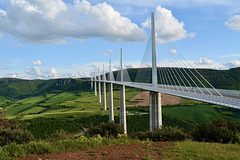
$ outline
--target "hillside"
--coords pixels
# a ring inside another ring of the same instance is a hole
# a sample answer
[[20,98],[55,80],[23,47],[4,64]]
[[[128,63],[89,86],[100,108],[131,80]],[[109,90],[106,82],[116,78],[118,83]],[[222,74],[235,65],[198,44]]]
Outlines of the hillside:
[[[15,98],[19,99],[20,98],[39,95],[50,92],[74,91],[81,91],[79,90],[85,91],[90,89],[89,83],[83,79],[78,79],[64,78],[60,79],[42,80],[27,80],[8,78],[0,79],[0,96],[10,98]],[[236,90],[240,90],[240,67],[236,68],[233,68],[229,70],[224,70],[202,69],[197,69],[215,88],[228,89]],[[140,76],[142,82],[151,82],[151,68],[144,68],[138,74],[139,69],[128,69],[128,72],[131,79],[133,82],[135,80],[137,73],[138,75],[138,80]],[[114,72],[115,79],[117,76],[117,72]],[[171,70],[172,68],[168,68]]]
[[[224,70],[204,69],[197,69],[197,71],[203,75],[215,88],[223,89],[240,90],[240,67],[236,68],[233,68],[228,70]],[[128,72],[131,79],[131,81],[135,81],[136,77],[136,75],[138,80],[141,79],[141,82],[151,82],[151,68],[137,69],[139,68],[135,68],[131,69],[128,69]],[[114,72],[114,76],[117,77],[117,72]],[[171,71],[169,72],[172,72],[173,68],[167,68]],[[190,75],[191,75],[190,70],[186,70],[189,74]],[[197,77],[200,78],[200,76],[196,74]],[[180,70],[182,70],[182,68],[177,68]],[[204,85],[208,86],[205,82]],[[194,71],[191,69],[192,72],[196,72]],[[158,77],[160,77],[159,74]],[[160,81],[159,78],[158,81]]]
[[8,98],[17,98],[17,99],[26,97],[35,96],[50,92],[72,91],[89,90],[89,86],[87,81],[80,79],[73,79],[67,78],[61,79],[41,80],[26,80],[18,79],[6,78],[2,78],[4,79],[0,79],[0,96]]

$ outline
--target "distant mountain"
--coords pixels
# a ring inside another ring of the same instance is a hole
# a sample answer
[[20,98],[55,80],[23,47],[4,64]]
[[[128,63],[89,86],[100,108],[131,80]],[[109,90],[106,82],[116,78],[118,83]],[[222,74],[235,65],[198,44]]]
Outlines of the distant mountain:
[[[203,75],[215,88],[223,89],[240,90],[240,67],[236,68],[233,68],[228,70],[224,70],[204,69],[197,69],[197,71]],[[137,80],[141,79],[141,82],[146,82],[144,83],[151,82],[151,68],[147,68],[141,69],[135,68],[133,69],[128,69],[128,72],[130,77],[132,81],[136,81],[136,76],[138,77]],[[187,69],[184,70],[190,74],[188,75],[191,75],[190,71],[195,72],[193,69],[187,70],[189,69]],[[168,68],[169,72],[173,72],[171,71],[175,69],[173,68]],[[117,72],[118,71],[114,72],[114,77],[117,77]],[[182,70],[183,74],[184,73],[182,68],[177,68],[178,70]],[[206,84],[205,82],[204,85],[208,86],[207,82]],[[197,77],[200,78],[200,76],[196,74]],[[200,84],[196,81],[197,84],[200,85]]]
[[38,95],[43,94],[46,92],[50,92],[69,91],[73,91],[90,90],[89,85],[87,81],[81,79],[77,79],[65,78],[61,79],[41,80],[27,80],[8,78],[2,78],[4,79],[0,79],[0,96],[4,97],[17,98],[22,98],[30,96]]
[[[39,80],[27,80],[8,78],[0,79],[0,96],[4,97],[17,98],[22,98],[30,96],[38,95],[43,94],[46,92],[52,92],[73,91],[83,91],[90,90],[89,82],[84,79],[60,78],[62,79]],[[233,68],[229,70],[225,70],[203,69],[197,69],[215,88],[226,89],[236,90],[240,90],[240,67],[236,68]],[[151,69],[149,68],[140,69],[133,68],[135,69],[128,69],[129,76],[133,82],[138,74],[138,79],[141,79],[142,82],[151,82]],[[115,78],[117,78],[118,71],[113,72]],[[168,68],[169,70],[173,70],[175,68]],[[189,70],[186,71],[190,74]],[[206,87],[208,85],[205,83]],[[105,76],[108,77],[108,75]]]

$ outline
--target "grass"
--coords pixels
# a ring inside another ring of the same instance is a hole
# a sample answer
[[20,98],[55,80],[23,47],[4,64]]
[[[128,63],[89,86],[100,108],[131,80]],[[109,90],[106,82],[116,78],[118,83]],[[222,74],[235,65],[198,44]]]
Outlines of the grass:
[[95,155],[95,151],[91,150],[91,148],[96,147],[111,146],[115,145],[128,144],[140,143],[140,141],[138,140],[133,140],[125,138],[114,139],[110,139],[99,136],[94,138],[87,138],[83,136],[79,137],[81,138],[69,140],[64,140],[55,142],[35,141],[28,144],[18,145],[14,143],[7,145],[3,147],[0,147],[0,160],[15,159],[21,157],[32,155],[55,153],[66,152],[78,150],[89,150],[89,153],[93,155],[94,156]]
[[[43,96],[38,96],[26,98],[20,100],[16,100],[16,102],[6,107],[7,111],[7,118],[11,119],[17,117],[15,116],[21,117],[21,120],[30,119],[37,117],[54,117],[75,115],[84,117],[88,116],[97,115],[104,115],[108,114],[108,111],[102,111],[102,104],[98,102],[98,97],[94,96],[93,92],[79,92],[75,91],[75,92],[48,93]],[[129,100],[136,95],[141,92],[141,90],[126,88],[126,104],[134,104],[136,103]],[[114,106],[116,107],[120,105],[119,97],[119,93],[117,89],[114,93]],[[115,115],[119,115],[119,111],[115,111]],[[108,99],[108,93],[107,96]]]
[[[77,139],[57,141],[58,142],[48,142],[42,141],[34,142],[28,143],[30,144],[17,145],[13,143],[3,147],[0,147],[0,160],[14,159],[31,155],[47,154],[54,153],[66,152],[78,150],[83,150],[88,151],[88,155],[96,156],[97,152],[91,148],[98,147],[120,145],[134,144],[139,143],[144,143],[146,147],[142,152],[146,152],[146,157],[141,157],[139,158],[150,159],[153,157],[157,158],[156,155],[161,155],[162,158],[169,159],[192,160],[235,160],[239,159],[240,155],[240,144],[225,144],[196,142],[188,140],[181,142],[167,142],[167,144],[172,144],[168,146],[154,145],[155,147],[152,146],[153,142],[147,141],[142,141],[132,139],[124,138],[114,139],[110,139],[102,137],[88,138],[82,136]],[[103,155],[109,155],[109,152],[104,152]]]
[[172,152],[171,151],[168,155],[170,159],[182,159],[186,160],[190,159],[199,160],[235,160],[239,159],[240,155],[240,145],[238,144],[229,144],[209,143],[199,142],[189,141],[185,141],[183,142],[177,142],[175,146],[173,147]]
[[223,107],[215,105],[207,104],[197,104],[195,105],[184,105],[176,106],[164,107],[163,109],[163,113],[176,117],[180,118],[187,121],[196,122],[194,123],[203,122],[207,122],[211,121],[215,118],[223,118],[228,120],[233,121],[240,123],[240,118],[239,120],[240,115],[240,111],[236,109],[226,108],[228,107]]

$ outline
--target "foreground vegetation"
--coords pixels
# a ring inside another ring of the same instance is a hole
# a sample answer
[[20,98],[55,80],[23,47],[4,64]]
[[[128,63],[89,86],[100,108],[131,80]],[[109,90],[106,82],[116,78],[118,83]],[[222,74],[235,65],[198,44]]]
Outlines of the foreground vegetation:
[[[240,111],[238,110],[186,99],[182,99],[180,105],[163,106],[163,121],[164,127],[160,130],[156,130],[152,133],[148,132],[149,128],[149,106],[135,107],[128,107],[127,111],[132,114],[127,115],[127,119],[128,137],[122,134],[122,129],[104,131],[112,127],[102,123],[108,121],[108,111],[102,111],[102,104],[98,103],[97,98],[89,90],[89,86],[88,82],[81,80],[71,80],[65,79],[44,81],[40,80],[32,81],[9,79],[6,80],[0,80],[0,88],[4,89],[0,91],[0,95],[5,97],[0,97],[0,110],[7,112],[1,116],[0,141],[0,159],[6,160],[24,156],[51,153],[56,153],[96,147],[108,146],[124,144],[142,143],[146,144],[146,151],[149,155],[147,159],[151,157],[149,150],[154,148],[149,147],[152,141],[175,141],[172,147],[167,148],[167,152],[161,153],[164,157],[171,159],[237,159],[239,156],[239,144],[240,140],[238,124],[240,124]],[[143,90],[126,88],[126,103],[131,105],[136,103],[129,100]],[[119,106],[119,90],[115,85],[114,98],[114,107]],[[114,110],[115,122],[119,124],[119,110]],[[90,129],[86,136],[73,137],[82,133],[86,128]],[[213,142],[224,143],[237,143],[235,144],[217,144]],[[196,142],[192,140],[210,142],[210,143]],[[222,118],[220,123],[214,118]]]
[[185,160],[189,159],[199,159],[226,160],[234,160],[239,159],[240,153],[240,144],[229,144],[209,143],[197,142],[189,140],[176,142],[170,142],[174,145],[162,148],[161,146],[153,147],[154,142],[148,141],[141,141],[133,139],[129,139],[123,136],[116,139],[111,139],[98,136],[94,138],[87,138],[83,136],[72,140],[64,140],[56,142],[43,142],[45,141],[32,142],[28,144],[18,145],[14,143],[0,148],[0,160],[9,160],[21,157],[34,155],[55,153],[72,151],[79,150],[84,150],[91,151],[92,154],[96,152],[91,148],[98,147],[118,145],[134,144],[139,143],[144,143],[146,147],[144,151],[147,156],[141,158],[150,159],[152,158],[151,151],[158,152],[161,156],[167,159],[181,159]]

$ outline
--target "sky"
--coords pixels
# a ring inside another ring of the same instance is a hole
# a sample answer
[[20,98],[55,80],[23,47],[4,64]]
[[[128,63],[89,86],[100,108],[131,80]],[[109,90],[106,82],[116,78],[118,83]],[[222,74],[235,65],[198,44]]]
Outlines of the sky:
[[228,69],[236,67],[240,67],[240,0],[193,0],[133,0],[0,0],[0,78],[7,78],[5,77],[28,79],[47,79],[67,77],[78,78],[89,76],[100,67],[102,73],[103,63],[106,70],[111,57],[113,69],[117,69],[119,64],[120,54],[120,48],[123,48],[123,59],[125,67],[130,68],[139,66],[150,34],[150,22],[151,12],[155,13],[156,42],[157,56],[161,57],[162,46],[165,45],[169,46],[169,53],[174,54],[180,54],[193,66],[197,68]]

